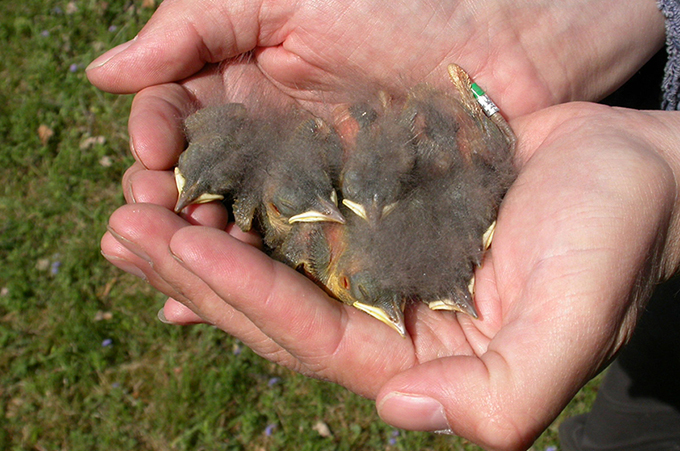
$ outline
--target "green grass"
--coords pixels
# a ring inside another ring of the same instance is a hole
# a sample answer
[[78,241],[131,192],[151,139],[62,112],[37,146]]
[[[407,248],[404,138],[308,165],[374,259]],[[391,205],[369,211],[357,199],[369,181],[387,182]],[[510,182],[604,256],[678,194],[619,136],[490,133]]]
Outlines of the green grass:
[[[131,97],[105,95],[89,85],[84,73],[85,66],[104,50],[132,38],[153,11],[138,1],[108,0],[55,1],[3,1],[0,11],[0,252],[0,449],[5,450],[384,450],[478,450],[461,439],[422,433],[398,431],[378,420],[373,403],[332,384],[307,379],[266,362],[220,331],[204,326],[181,328],[161,324],[154,316],[165,300],[146,284],[113,268],[100,256],[99,241],[111,212],[123,202],[119,179],[132,160],[127,149],[126,121]],[[593,396],[596,382],[581,393],[567,410],[567,416],[587,410]],[[536,451],[558,444],[554,426],[535,444]],[[329,426],[332,436],[323,438],[313,427],[320,420]]]

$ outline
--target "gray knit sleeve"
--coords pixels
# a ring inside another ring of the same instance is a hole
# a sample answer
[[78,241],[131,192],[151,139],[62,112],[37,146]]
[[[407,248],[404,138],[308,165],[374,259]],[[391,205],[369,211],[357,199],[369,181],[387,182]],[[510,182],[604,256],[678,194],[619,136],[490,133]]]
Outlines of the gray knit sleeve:
[[666,25],[667,47],[668,59],[665,70],[665,74],[662,86],[663,94],[662,108],[666,110],[680,110],[680,0],[658,0],[659,7],[666,19]]

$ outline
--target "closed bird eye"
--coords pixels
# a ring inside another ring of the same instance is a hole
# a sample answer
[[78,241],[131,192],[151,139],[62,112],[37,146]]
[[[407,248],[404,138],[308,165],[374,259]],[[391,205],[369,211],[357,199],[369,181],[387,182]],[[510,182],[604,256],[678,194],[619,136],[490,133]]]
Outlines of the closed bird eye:
[[296,207],[294,202],[286,196],[277,195],[279,196],[275,196],[271,205],[277,214],[289,216],[295,214]]

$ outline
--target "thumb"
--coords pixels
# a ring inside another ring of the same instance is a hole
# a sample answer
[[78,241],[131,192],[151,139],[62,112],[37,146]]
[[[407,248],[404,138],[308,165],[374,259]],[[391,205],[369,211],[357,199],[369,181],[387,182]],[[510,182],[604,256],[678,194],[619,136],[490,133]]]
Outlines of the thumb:
[[87,68],[87,76],[94,85],[105,91],[116,93],[133,93],[152,85],[181,80],[196,73],[207,63],[215,63],[251,50],[258,44],[260,2],[243,1],[167,0],[162,3],[149,21],[135,38],[108,51],[93,61]]
[[[504,359],[496,353],[488,352],[482,359],[472,356],[460,356],[437,359],[414,367],[397,375],[383,386],[376,400],[378,413],[385,422],[402,429],[431,431],[462,436],[488,449],[526,449],[547,425],[542,421],[537,421],[526,408],[528,403],[516,398],[521,390],[509,390],[506,386],[511,374]],[[544,412],[537,414],[537,418],[544,417]]]

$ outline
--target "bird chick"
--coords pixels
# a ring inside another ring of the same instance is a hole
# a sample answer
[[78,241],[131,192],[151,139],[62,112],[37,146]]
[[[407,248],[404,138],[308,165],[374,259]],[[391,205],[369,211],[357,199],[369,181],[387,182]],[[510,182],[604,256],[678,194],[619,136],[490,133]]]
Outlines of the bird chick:
[[350,113],[359,126],[355,141],[348,150],[340,180],[344,205],[357,215],[374,225],[392,210],[398,201],[411,184],[411,172],[415,161],[415,157],[411,143],[411,132],[400,111],[392,107],[391,103],[384,104],[384,111],[379,113],[369,105],[359,103],[350,108]]
[[449,176],[428,180],[412,191],[407,199],[400,204],[403,208],[386,219],[383,229],[384,236],[397,241],[401,244],[399,249],[392,249],[384,245],[381,254],[394,278],[397,290],[410,298],[419,299],[426,303],[434,310],[451,310],[463,312],[477,319],[478,315],[473,301],[474,279],[474,268],[481,263],[484,250],[483,235],[493,221],[486,215],[492,208],[493,199],[475,187],[473,174],[460,169]]
[[408,123],[415,160],[407,172],[411,182],[403,187],[400,198],[390,212],[371,228],[356,219],[346,223],[347,243],[330,278],[329,289],[340,299],[365,311],[404,334],[403,307],[408,300],[421,300],[434,310],[449,310],[463,312],[477,319],[478,313],[474,303],[474,270],[482,261],[484,251],[488,248],[493,233],[498,206],[514,175],[512,164],[513,137],[485,115],[470,92],[469,79],[460,78],[455,86],[468,91],[446,94],[426,85],[419,85],[409,91],[399,124]]
[[[489,247],[495,226],[495,220],[500,202],[515,176],[512,160],[514,145],[514,136],[500,115],[491,120],[482,110],[472,93],[470,81],[465,72],[456,66],[451,68],[452,79],[457,91],[449,95],[426,85],[418,85],[410,91],[405,109],[411,121],[416,151],[416,178],[419,184],[409,195],[402,211],[394,214],[394,220],[385,224],[385,235],[405,234],[417,243],[408,264],[418,266],[413,270],[403,264],[398,273],[405,274],[403,279],[416,290],[411,294],[416,295],[433,309],[454,310],[478,317],[473,301],[474,289],[474,268],[481,264],[484,251]],[[420,223],[415,226],[409,222],[417,219]]]
[[467,213],[473,213],[480,199],[474,191],[466,193],[464,175],[425,182],[413,189],[398,204],[390,214],[373,226],[355,216],[350,216],[345,226],[346,242],[329,279],[329,290],[340,300],[372,315],[404,335],[405,331],[403,312],[406,301],[421,300],[434,310],[455,310],[477,317],[471,290],[475,264],[480,262],[484,248],[482,238],[486,223],[477,216],[467,217]]
[[298,223],[327,222],[344,223],[344,218],[337,207],[338,199],[333,181],[337,176],[341,149],[337,136],[320,118],[305,119],[291,130],[287,123],[274,125],[275,140],[271,138],[272,130],[265,131],[268,136],[261,140],[267,148],[263,153],[262,163],[253,174],[235,201],[234,214],[238,225],[245,230],[249,229],[254,216],[257,215],[264,237],[265,244],[272,250],[280,247]]
[[381,234],[382,230],[376,232],[376,227],[381,228],[383,222],[373,225],[356,215],[349,216],[341,233],[337,233],[333,245],[333,257],[326,272],[325,285],[332,295],[341,301],[370,315],[397,331],[403,337],[407,336],[404,318],[404,310],[406,299],[401,292],[395,290],[394,279],[395,273],[386,271],[387,267],[383,264],[381,245],[385,245],[385,236]]
[[332,268],[336,266],[337,257],[341,255],[347,243],[343,224],[329,221],[325,222],[302,222],[296,223],[279,247],[272,252],[272,257],[304,273],[309,278],[330,294],[329,286]]
[[253,124],[247,116],[246,108],[242,104],[230,103],[201,109],[185,120],[185,130],[189,144],[186,150],[181,154],[175,171],[175,175],[179,196],[174,211],[179,212],[190,204],[209,202],[222,199],[236,190],[242,178],[248,171],[248,167],[256,156],[252,154],[249,144]]

